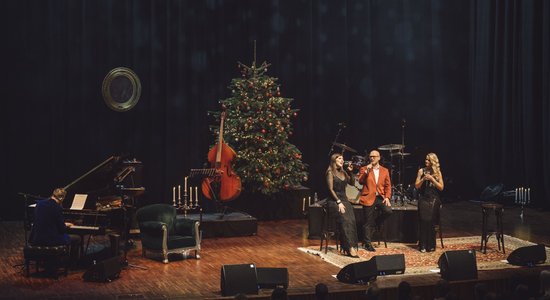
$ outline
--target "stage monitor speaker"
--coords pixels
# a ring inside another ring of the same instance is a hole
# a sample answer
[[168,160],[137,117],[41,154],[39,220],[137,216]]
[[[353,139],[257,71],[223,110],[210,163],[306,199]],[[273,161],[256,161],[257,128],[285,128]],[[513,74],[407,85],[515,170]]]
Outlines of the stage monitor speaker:
[[115,256],[104,260],[91,266],[82,276],[85,281],[104,282],[109,282],[119,277],[121,270],[121,265],[119,256]]
[[375,262],[377,273],[379,275],[403,274],[405,270],[405,258],[404,254],[396,254],[394,255],[385,255],[375,256],[372,258]]
[[444,252],[440,257],[438,263],[440,269],[440,273],[443,279],[451,281],[460,280],[477,279],[477,267],[475,250],[454,250]]
[[376,279],[378,273],[376,267],[376,262],[372,258],[371,260],[349,264],[342,268],[337,275],[337,279],[342,282],[349,283],[368,282]]
[[258,283],[256,266],[251,263],[249,264],[223,265],[221,269],[221,290],[222,296],[233,296],[240,293],[247,294],[258,294]]
[[278,287],[282,287],[286,289],[288,288],[289,281],[288,270],[287,268],[257,268],[257,279],[259,288],[272,289]]
[[509,255],[507,259],[509,263],[513,265],[524,266],[532,266],[546,262],[546,253],[545,246],[541,244],[537,245],[521,247],[515,250]]

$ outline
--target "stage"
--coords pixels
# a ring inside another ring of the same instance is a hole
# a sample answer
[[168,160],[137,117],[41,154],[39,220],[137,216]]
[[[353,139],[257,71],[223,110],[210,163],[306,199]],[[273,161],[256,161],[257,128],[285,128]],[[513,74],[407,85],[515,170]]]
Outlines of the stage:
[[[220,270],[223,265],[253,263],[258,267],[288,268],[289,277],[288,293],[291,299],[313,299],[314,286],[321,281],[328,285],[332,299],[358,299],[368,286],[342,283],[333,277],[341,269],[323,261],[319,257],[299,251],[299,247],[319,246],[319,240],[308,238],[308,219],[299,220],[259,221],[256,235],[239,237],[226,237],[204,238],[202,242],[201,260],[192,258],[184,259],[173,255],[169,264],[142,257],[139,239],[128,255],[128,262],[149,269],[131,268],[122,270],[119,279],[109,283],[83,282],[82,277],[85,270],[69,270],[69,275],[56,280],[37,276],[25,277],[21,266],[24,237],[22,222],[2,222],[0,228],[0,252],[2,256],[0,282],[1,299],[24,298],[29,299],[186,299],[221,298],[220,283]],[[550,225],[550,213],[526,209],[523,224],[519,217],[520,209],[515,207],[505,209],[504,222],[504,234],[536,243],[550,244],[548,229]],[[478,203],[464,202],[445,203],[441,212],[444,238],[480,235],[481,213]],[[436,273],[423,275],[381,276],[375,281],[383,290],[383,299],[395,299],[398,282],[406,279],[412,286],[413,294],[421,296],[425,299],[433,299],[433,286],[441,277]],[[542,267],[480,271],[478,280],[487,282],[490,289],[497,292],[507,290],[512,280],[525,282],[533,289],[538,288],[538,274]],[[450,287],[463,299],[470,299],[474,281],[453,282]],[[261,289],[258,296],[250,297],[268,299],[271,289]],[[488,243],[497,243],[494,237]]]

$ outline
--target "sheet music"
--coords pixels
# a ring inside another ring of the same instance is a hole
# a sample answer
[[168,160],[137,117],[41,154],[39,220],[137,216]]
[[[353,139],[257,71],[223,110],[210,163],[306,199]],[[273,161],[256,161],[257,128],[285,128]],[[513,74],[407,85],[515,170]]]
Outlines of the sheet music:
[[88,195],[86,194],[75,194],[71,205],[70,210],[81,210],[83,209]]

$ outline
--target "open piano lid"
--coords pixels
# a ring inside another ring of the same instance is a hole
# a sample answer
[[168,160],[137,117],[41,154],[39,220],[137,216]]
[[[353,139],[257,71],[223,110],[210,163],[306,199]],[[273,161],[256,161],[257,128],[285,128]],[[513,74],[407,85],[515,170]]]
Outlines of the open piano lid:
[[133,181],[126,187],[125,182],[136,170],[141,167],[141,162],[134,159],[130,161],[124,160],[119,156],[111,156],[99,164],[64,187],[67,192],[63,207],[67,209],[71,207],[75,194],[88,194],[84,209],[96,209],[96,201],[101,198],[106,197],[108,198],[119,197],[121,188],[125,188],[133,187]]

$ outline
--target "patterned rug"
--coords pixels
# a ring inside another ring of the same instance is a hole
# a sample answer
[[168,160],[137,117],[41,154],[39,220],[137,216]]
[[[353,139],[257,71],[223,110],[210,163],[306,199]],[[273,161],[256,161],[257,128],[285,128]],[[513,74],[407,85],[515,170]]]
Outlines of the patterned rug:
[[[441,248],[438,240],[436,251],[424,253],[419,252],[416,244],[391,243],[387,242],[388,248],[385,248],[383,242],[379,245],[374,243],[377,252],[369,252],[360,248],[358,253],[360,258],[353,258],[339,254],[335,245],[329,245],[329,249],[327,253],[323,251],[319,251],[319,246],[311,246],[306,248],[300,247],[299,250],[309,254],[318,256],[323,260],[340,268],[352,263],[369,260],[376,255],[405,254],[405,275],[420,274],[425,274],[438,272],[438,260],[442,253],[451,250],[467,250],[471,249],[476,250],[476,257],[478,270],[490,270],[508,268],[517,268],[519,267],[508,264],[506,260],[509,254],[514,250],[521,247],[534,245],[533,243],[506,235],[504,235],[504,242],[506,250],[506,255],[498,250],[498,246],[495,238],[493,236],[488,242],[486,255],[479,251],[481,240],[480,236],[461,237],[451,238],[444,238],[444,249]],[[547,257],[550,257],[550,248],[546,247]],[[550,265],[548,261],[542,265]]]

